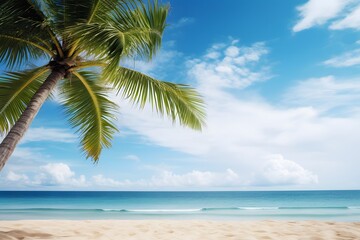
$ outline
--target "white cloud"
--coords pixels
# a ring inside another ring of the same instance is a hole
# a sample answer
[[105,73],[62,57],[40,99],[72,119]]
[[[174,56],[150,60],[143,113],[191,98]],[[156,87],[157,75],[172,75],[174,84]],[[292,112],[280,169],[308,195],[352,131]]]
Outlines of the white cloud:
[[136,155],[129,154],[131,155],[128,155],[124,157],[126,160],[135,161],[140,161],[140,158]]
[[237,173],[230,169],[228,169],[224,172],[220,172],[202,171],[195,170],[182,174],[177,174],[171,171],[162,171],[157,175],[152,176],[150,179],[139,179],[134,181],[126,180],[120,181],[105,177],[102,175],[97,175],[93,176],[93,181],[96,186],[109,187],[114,188],[151,188],[155,189],[160,188],[184,188],[188,187],[192,188],[207,187],[222,187],[241,186],[242,184],[239,177]]
[[42,149],[33,147],[34,148],[30,148],[19,146],[14,149],[15,150],[10,158],[6,164],[3,171],[11,171],[15,172],[30,171],[42,164],[47,160],[47,156],[43,154],[42,153]]
[[41,167],[41,170],[43,170],[47,173],[48,173],[52,180],[56,183],[65,183],[75,175],[74,172],[71,171],[69,166],[63,163],[50,163],[46,165]]
[[239,174],[230,168],[222,172],[204,171],[194,170],[181,174],[168,170],[163,170],[148,179],[143,178],[136,180],[123,180],[121,181],[106,177],[100,174],[93,176],[93,182],[95,186],[123,189],[129,188],[144,189],[153,189],[170,188],[177,189],[200,188],[206,189],[217,188],[226,188],[237,189],[252,186],[263,186],[296,185],[313,184],[318,182],[318,177],[295,162],[284,159],[281,155],[274,155],[270,160],[266,162],[264,166],[260,171],[254,172],[251,181],[241,178]]
[[237,47],[235,46],[232,46],[228,47],[225,51],[225,55],[231,57],[235,57],[239,55],[240,51],[241,50]]
[[236,41],[227,46],[218,44],[211,47],[203,58],[190,60],[188,63],[190,69],[189,74],[191,78],[195,78],[200,88],[202,88],[204,92],[213,92],[215,89],[232,87],[241,89],[247,87],[255,82],[269,79],[270,77],[268,69],[264,67],[259,67],[260,61],[269,51],[263,42],[256,43],[249,47],[240,47],[233,44],[237,43]]
[[360,101],[360,82],[357,80],[341,80],[337,79],[333,76],[327,76],[325,77],[317,78],[313,78],[303,81],[301,81],[290,89],[285,95],[284,102],[291,104],[306,106],[313,106],[322,111],[326,111],[334,109],[339,109],[346,110],[353,112],[356,110],[356,103]]
[[265,163],[263,168],[259,174],[257,174],[251,184],[258,185],[272,185],[270,186],[279,185],[295,185],[314,184],[318,183],[318,176],[309,171],[305,169],[297,163],[289,160],[284,159],[283,155],[272,155],[269,160]]
[[17,174],[12,171],[9,171],[6,177],[7,180],[12,181],[26,181],[24,182],[28,181],[28,177],[24,174]]
[[67,164],[61,163],[50,163],[48,164],[40,167],[41,172],[38,176],[38,180],[40,180],[40,184],[43,185],[60,185],[81,186],[85,186],[86,184],[86,179],[84,175],[79,176],[79,178],[76,178],[74,173]]
[[204,56],[207,58],[212,59],[216,59],[220,57],[221,55],[221,53],[216,51],[212,51],[208,53]]
[[312,142],[318,141],[326,131],[326,127],[322,127],[322,124],[331,124],[331,119],[325,122],[319,121],[317,111],[310,107],[301,107],[290,109],[277,109],[263,102],[254,100],[240,100],[224,94],[213,97],[208,97],[206,101],[208,105],[207,112],[207,126],[201,133],[180,127],[171,125],[168,121],[158,118],[150,113],[150,111],[144,112],[131,111],[123,107],[123,124],[134,130],[139,134],[146,137],[150,141],[158,145],[168,147],[183,152],[217,162],[220,158],[222,162],[235,162],[239,165],[244,164],[248,167],[253,164],[255,169],[258,162],[263,156],[271,153],[275,150],[279,151],[284,148]]
[[193,18],[188,17],[184,17],[178,20],[178,21],[174,23],[170,23],[169,26],[170,29],[180,28],[181,27],[191,24],[195,22],[195,19]]
[[30,128],[26,133],[22,142],[23,143],[31,142],[44,141],[60,142],[69,143],[75,142],[77,138],[74,134],[70,133],[67,129],[55,128],[48,128],[41,127],[37,128]]
[[92,177],[93,182],[96,186],[107,187],[121,187],[128,186],[130,187],[134,185],[131,181],[127,180],[123,181],[118,181],[111,178],[104,177],[102,174],[100,174]]
[[345,29],[350,28],[357,29],[355,30],[360,30],[360,5],[358,5],[357,8],[353,9],[352,12],[348,13],[345,18],[339,20],[334,22],[330,25],[330,29],[337,30]]
[[12,158],[21,159],[22,159],[26,161],[32,160],[36,160],[37,158],[41,158],[44,156],[39,153],[39,149],[33,148],[17,147],[12,155]]
[[57,186],[62,187],[84,187],[89,186],[84,175],[80,175],[78,178],[76,175],[67,164],[63,163],[47,163],[49,164],[33,167],[35,168],[27,169],[10,170],[7,174],[6,179],[7,181],[16,182],[18,186],[37,187]]
[[176,174],[170,171],[166,171],[162,172],[160,176],[153,176],[149,184],[152,187],[227,187],[236,185],[239,186],[241,185],[238,174],[232,170],[228,169],[224,172],[220,173],[216,172],[204,171],[193,171],[183,174]]
[[[300,17],[300,19],[293,28],[293,32],[298,32],[315,26],[322,25],[326,23],[330,20],[339,17],[341,17],[344,12],[348,6],[353,6],[350,4],[358,1],[356,0],[310,0],[302,6],[297,7]],[[345,21],[348,22],[352,19]]]
[[[351,51],[350,51],[343,54],[339,56],[331,58],[325,61],[324,64],[329,66],[336,67],[348,67],[353,66],[360,65],[360,49],[356,49]],[[360,11],[359,14],[360,16]],[[360,23],[360,18],[359,21]]]

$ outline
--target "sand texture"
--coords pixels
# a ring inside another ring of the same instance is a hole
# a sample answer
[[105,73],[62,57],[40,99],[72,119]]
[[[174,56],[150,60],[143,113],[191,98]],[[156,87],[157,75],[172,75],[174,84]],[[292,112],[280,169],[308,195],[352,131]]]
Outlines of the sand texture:
[[180,239],[185,240],[230,239],[253,240],[257,239],[272,240],[318,240],[322,239],[326,240],[337,239],[341,240],[360,239],[360,222],[355,223],[310,221],[262,221],[244,222],[189,220],[167,221],[169,220],[88,220],[81,221],[59,220],[25,220],[21,221],[0,221],[0,240],[21,239],[25,240],[34,239],[59,239],[90,240],[94,239],[111,240],[141,239],[142,240],[175,240]]

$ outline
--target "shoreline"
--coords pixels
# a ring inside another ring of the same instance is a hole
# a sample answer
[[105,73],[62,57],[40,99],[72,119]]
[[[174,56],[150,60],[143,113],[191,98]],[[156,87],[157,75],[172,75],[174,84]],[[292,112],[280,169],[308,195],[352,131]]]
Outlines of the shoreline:
[[360,239],[360,222],[346,222],[326,221],[310,220],[288,221],[275,220],[241,221],[193,220],[12,220],[10,221],[0,221],[0,239],[4,240],[11,239],[64,239],[68,240],[97,239],[147,239],[151,240],[160,239],[192,239],[196,240],[205,239],[268,239],[322,239],[326,240],[337,239]]

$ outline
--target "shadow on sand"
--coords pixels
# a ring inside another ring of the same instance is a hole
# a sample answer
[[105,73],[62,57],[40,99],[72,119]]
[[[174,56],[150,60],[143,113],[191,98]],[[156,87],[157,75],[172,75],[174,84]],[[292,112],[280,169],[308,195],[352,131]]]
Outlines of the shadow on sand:
[[9,231],[0,231],[0,239],[3,240],[14,240],[33,239],[52,239],[52,235],[50,234],[38,232],[30,232],[19,230],[13,230]]

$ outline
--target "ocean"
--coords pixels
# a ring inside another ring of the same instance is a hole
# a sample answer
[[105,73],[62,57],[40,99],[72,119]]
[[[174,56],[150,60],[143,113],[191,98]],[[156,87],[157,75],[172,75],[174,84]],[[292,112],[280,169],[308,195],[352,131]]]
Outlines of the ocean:
[[271,191],[187,192],[112,192],[56,191],[0,191],[0,220],[49,219],[124,219],[128,220],[135,219],[198,219],[221,220],[264,220],[268,219],[287,220],[313,220],[336,221],[360,221],[360,191],[352,191]]

